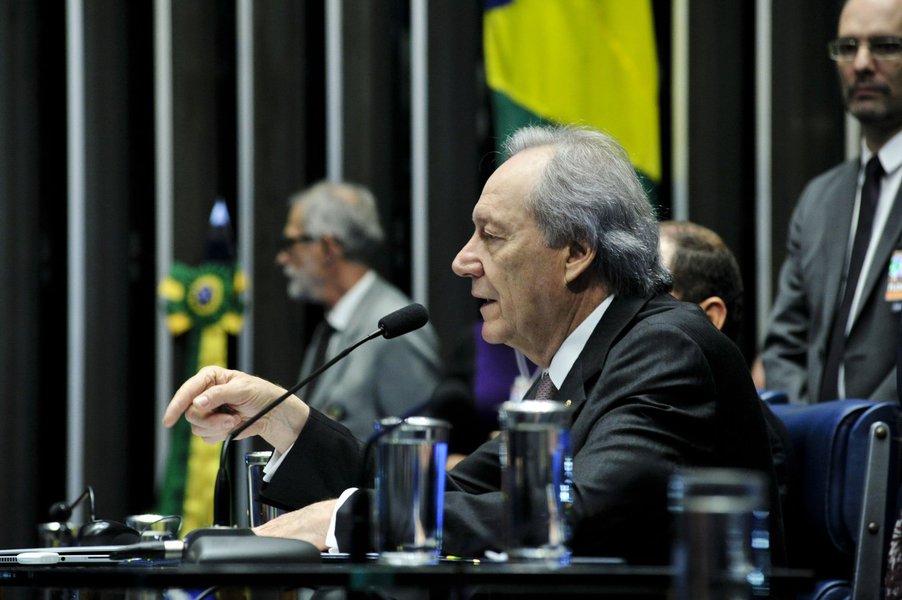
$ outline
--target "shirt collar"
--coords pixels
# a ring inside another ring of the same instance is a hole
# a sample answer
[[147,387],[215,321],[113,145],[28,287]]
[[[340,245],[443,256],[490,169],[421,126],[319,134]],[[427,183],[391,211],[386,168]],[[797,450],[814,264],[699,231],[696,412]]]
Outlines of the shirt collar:
[[375,274],[372,270],[368,270],[339,300],[335,305],[325,316],[326,321],[337,331],[343,331],[348,325],[352,317],[356,312],[364,297],[367,292],[372,286],[376,278]]
[[555,388],[560,389],[566,377],[579,356],[582,352],[590,336],[600,321],[603,315],[613,300],[614,296],[610,294],[577,327],[565,340],[552,359],[547,371]]
[[[891,174],[902,165],[902,130],[881,147],[877,154],[880,158],[880,162],[886,174]],[[866,144],[862,140],[861,149],[861,162],[862,168],[874,154],[868,148]]]

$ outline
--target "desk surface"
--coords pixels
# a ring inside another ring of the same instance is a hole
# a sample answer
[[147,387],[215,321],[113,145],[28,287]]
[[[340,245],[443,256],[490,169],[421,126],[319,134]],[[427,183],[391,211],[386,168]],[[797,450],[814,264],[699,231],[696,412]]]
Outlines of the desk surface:
[[[50,589],[163,589],[167,588],[244,587],[264,589],[287,589],[328,586],[360,591],[376,587],[409,587],[427,590],[472,589],[510,592],[527,591],[537,593],[542,591],[569,592],[617,593],[621,595],[664,595],[670,588],[672,572],[669,567],[644,567],[620,564],[577,564],[561,567],[536,565],[486,563],[474,564],[461,562],[419,567],[396,567],[377,564],[329,563],[285,564],[181,564],[161,565],[125,563],[118,565],[65,566],[40,567],[9,565],[0,566],[0,585]],[[805,591],[811,580],[811,572],[798,570],[775,570],[771,585],[774,591]]]

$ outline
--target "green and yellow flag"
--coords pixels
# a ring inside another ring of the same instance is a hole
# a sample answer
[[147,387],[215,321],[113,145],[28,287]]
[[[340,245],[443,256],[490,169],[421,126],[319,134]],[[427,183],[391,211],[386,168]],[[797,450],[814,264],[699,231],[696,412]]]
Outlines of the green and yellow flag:
[[[245,276],[231,258],[235,255],[230,246],[230,236],[223,229],[228,227],[228,218],[224,203],[217,203],[211,215],[211,237],[207,245],[207,260],[196,268],[177,261],[171,266],[169,276],[160,283],[158,293],[165,303],[167,325],[173,336],[182,336],[186,344],[186,376],[193,375],[200,367],[214,365],[228,367],[228,335],[237,335],[243,324],[243,306],[242,295],[246,288]],[[191,434],[190,427],[184,419],[180,419],[170,432],[170,443],[165,474],[158,504],[160,515],[178,514],[182,516],[182,534],[213,523],[213,498],[219,462],[221,444],[209,444]]]
[[659,130],[658,69],[651,0],[484,0],[484,51],[487,82],[491,92],[496,134],[501,142],[517,128],[532,123],[583,124],[610,133],[625,147],[639,175],[655,186],[661,179],[661,155]]

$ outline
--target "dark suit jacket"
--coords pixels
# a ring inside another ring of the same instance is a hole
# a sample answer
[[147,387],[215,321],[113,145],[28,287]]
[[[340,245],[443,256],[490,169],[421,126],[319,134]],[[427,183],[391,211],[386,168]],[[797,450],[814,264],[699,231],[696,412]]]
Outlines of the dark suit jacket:
[[[792,402],[811,403],[819,401],[828,338],[838,306],[845,268],[860,162],[856,159],[844,163],[813,179],[805,188],[794,211],[788,235],[787,256],[781,270],[778,293],[771,314],[762,354],[767,388],[785,391]],[[858,312],[854,315],[846,346],[844,362],[845,366],[846,397],[897,401],[895,366],[900,317],[884,299],[890,258],[894,250],[902,246],[902,200],[897,196],[865,280]]]
[[[649,299],[615,298],[561,387],[556,399],[573,401],[574,415],[571,431],[574,497],[570,519],[573,531],[572,548],[576,554],[620,556],[637,563],[668,563],[673,525],[667,509],[667,480],[676,469],[691,466],[738,467],[765,472],[773,492],[776,488],[766,430],[758,397],[741,354],[728,338],[714,328],[698,307],[661,294]],[[339,495],[342,490],[360,484],[360,448],[341,427],[315,414],[265,491],[268,500],[292,507]],[[487,548],[498,548],[503,504],[497,440],[486,443],[449,473],[446,491],[443,552],[459,555],[478,555]],[[783,560],[781,511],[778,504],[771,510],[776,562]],[[339,514],[337,533],[340,547],[349,540],[347,503]]]

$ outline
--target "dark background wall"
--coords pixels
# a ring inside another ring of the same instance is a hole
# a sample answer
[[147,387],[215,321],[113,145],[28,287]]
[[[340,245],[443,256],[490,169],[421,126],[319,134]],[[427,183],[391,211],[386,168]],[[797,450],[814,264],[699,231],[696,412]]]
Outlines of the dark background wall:
[[[151,509],[154,495],[155,351],[156,298],[153,1],[95,0],[84,4],[86,209],[85,481],[96,488],[98,517],[117,518]],[[66,35],[64,5],[44,0],[5,0],[0,6],[0,389],[3,417],[0,421],[0,511],[18,517],[0,532],[0,546],[29,545],[50,504],[66,497],[67,283],[67,199]],[[254,372],[285,384],[294,381],[305,341],[321,310],[288,302],[283,275],[273,261],[290,193],[325,176],[324,3],[293,0],[254,2],[254,297]],[[446,344],[476,315],[466,284],[450,272],[450,260],[470,233],[470,210],[492,165],[493,140],[481,62],[481,2],[429,1],[429,309]],[[739,257],[748,290],[755,289],[755,36],[754,3],[694,0],[690,4],[689,196],[691,218],[720,232]],[[410,17],[406,0],[344,1],[344,176],[374,188],[390,240],[376,266],[403,289],[410,290]],[[234,0],[172,1],[174,258],[193,265],[202,259],[207,217],[215,198],[223,198],[237,220],[236,8]],[[825,43],[834,34],[836,13],[815,0],[773,3],[773,60],[769,70],[773,88],[773,278],[780,263],[788,215],[805,180],[843,157],[843,116]],[[660,52],[664,176],[658,199],[664,217],[670,212],[670,1],[654,0]],[[748,295],[743,350],[750,359],[755,353],[754,295]],[[184,378],[184,353],[176,343],[172,387]]]

